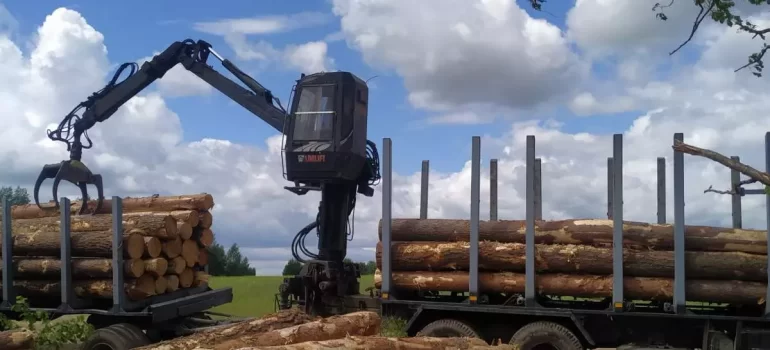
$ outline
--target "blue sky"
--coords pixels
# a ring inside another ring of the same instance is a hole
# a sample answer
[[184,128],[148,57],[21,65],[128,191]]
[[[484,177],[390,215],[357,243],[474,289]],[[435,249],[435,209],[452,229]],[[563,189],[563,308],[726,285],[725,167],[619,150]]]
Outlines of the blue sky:
[[[285,106],[288,102],[288,92],[300,72],[275,65],[259,66],[253,62],[238,61],[233,51],[219,36],[194,30],[194,23],[231,18],[289,15],[302,12],[322,12],[330,14],[325,24],[285,32],[250,36],[250,39],[263,39],[278,47],[322,39],[340,30],[339,19],[331,14],[331,4],[326,1],[264,1],[255,6],[255,1],[241,0],[227,1],[223,7],[206,2],[160,2],[145,0],[133,1],[130,6],[117,6],[111,2],[91,0],[65,1],[40,0],[36,1],[7,1],[6,6],[19,22],[19,34],[29,36],[53,9],[64,6],[80,12],[90,24],[104,35],[110,61],[114,64],[139,59],[161,50],[174,41],[188,38],[208,40],[218,52],[235,61],[239,66],[280,97]],[[431,112],[415,109],[406,99],[407,90],[397,72],[369,67],[362,59],[360,54],[348,47],[344,40],[330,41],[328,55],[335,60],[335,68],[350,71],[365,79],[376,76],[372,81],[376,85],[370,91],[369,138],[379,145],[383,137],[391,137],[394,142],[394,167],[396,171],[410,172],[419,169],[421,159],[430,159],[432,170],[448,171],[461,167],[465,159],[452,156],[456,154],[470,154],[469,141],[473,135],[499,136],[510,129],[510,121],[502,120],[479,125],[457,124],[422,124]],[[242,108],[229,102],[226,97],[216,92],[210,96],[167,98],[167,104],[179,114],[183,124],[185,140],[197,140],[205,137],[227,139],[238,143],[264,145],[265,138],[274,133],[271,128]],[[612,133],[624,130],[638,113],[634,112],[585,118],[575,118],[572,113],[563,107],[547,116],[563,123],[562,130],[570,132]],[[573,5],[573,1],[548,2],[545,14],[531,10],[526,1],[518,0],[519,5],[536,18],[543,18],[564,29],[566,11]],[[604,67],[597,65],[595,74],[601,77]],[[214,68],[226,73],[218,62],[213,61]],[[441,142],[440,147],[433,143]]]

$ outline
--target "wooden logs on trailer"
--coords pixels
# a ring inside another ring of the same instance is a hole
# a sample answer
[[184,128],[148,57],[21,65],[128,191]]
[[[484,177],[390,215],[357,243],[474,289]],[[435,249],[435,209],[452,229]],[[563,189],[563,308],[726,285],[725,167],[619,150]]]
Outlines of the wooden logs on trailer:
[[[208,276],[204,271],[208,258],[206,250],[213,242],[214,238],[212,229],[213,217],[210,211],[214,204],[211,194],[126,198],[122,199],[122,252],[124,263],[122,269],[127,298],[134,301],[179,290],[207,284]],[[61,252],[60,212],[53,207],[42,210],[33,204],[15,206],[11,207],[11,222],[14,289],[17,295],[45,297],[60,294]],[[113,217],[110,199],[106,199],[102,208],[94,215],[76,215],[82,202],[74,201],[70,205],[71,266],[74,294],[83,298],[112,298]],[[95,208],[95,201],[90,201],[88,207]],[[0,274],[7,268],[0,263]]]

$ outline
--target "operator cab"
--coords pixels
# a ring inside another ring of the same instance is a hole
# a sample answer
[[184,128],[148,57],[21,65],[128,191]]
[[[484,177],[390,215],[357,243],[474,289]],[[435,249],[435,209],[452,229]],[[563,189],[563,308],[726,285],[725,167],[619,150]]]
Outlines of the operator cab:
[[285,133],[286,137],[285,149],[287,181],[317,185],[324,183],[356,182],[359,178],[366,163],[367,151],[367,110],[368,88],[365,82],[349,72],[325,72],[308,75],[303,74],[297,82]]

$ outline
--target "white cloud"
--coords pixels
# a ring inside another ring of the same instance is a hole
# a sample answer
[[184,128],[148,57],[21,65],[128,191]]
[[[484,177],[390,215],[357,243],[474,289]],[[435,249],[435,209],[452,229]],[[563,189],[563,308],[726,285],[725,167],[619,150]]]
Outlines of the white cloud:
[[[180,63],[172,68],[160,79],[155,81],[154,85],[163,96],[168,97],[197,96],[209,95],[214,90],[210,85],[190,72],[185,69]],[[156,51],[152,56],[143,57],[136,62],[140,68],[144,62],[151,61],[154,56],[160,53]]]
[[270,34],[284,32],[296,29],[310,27],[320,25],[329,21],[330,17],[328,14],[316,12],[302,12],[291,15],[284,15],[262,16],[247,18],[234,18],[222,19],[214,21],[195,23],[194,28],[199,31],[218,35],[241,34],[245,35],[262,34]]
[[[228,244],[236,241],[261,273],[279,273],[294,234],[316,215],[319,195],[296,196],[284,190],[279,136],[270,137],[261,148],[221,140],[205,139],[189,143],[182,142],[179,117],[167,106],[161,94],[149,92],[129,100],[112,118],[95,126],[90,135],[96,146],[85,152],[84,161],[106,178],[107,195],[133,196],[154,194],[211,192],[216,200],[214,231],[218,239]],[[667,156],[669,190],[672,183],[671,145],[674,132],[685,132],[685,141],[732,155],[740,155],[748,164],[763,165],[763,137],[770,124],[765,115],[770,99],[764,89],[755,88],[763,82],[746,74],[736,74],[721,64],[705,65],[676,72],[670,79],[630,84],[628,94],[651,105],[650,112],[640,115],[625,133],[624,159],[625,219],[655,221],[655,157]],[[0,116],[4,125],[0,137],[7,142],[0,149],[0,161],[4,166],[0,184],[30,186],[44,163],[54,163],[66,157],[65,147],[45,139],[45,129],[58,122],[72,106],[103,86],[111,73],[102,36],[76,12],[57,8],[41,26],[32,51],[27,54],[5,36],[0,36]],[[528,121],[514,124],[498,137],[485,137],[482,146],[483,157],[499,157],[499,217],[504,218],[524,218],[524,150],[526,134],[537,136],[537,155],[543,159],[544,217],[548,219],[572,217],[601,217],[605,216],[606,158],[611,155],[611,136],[564,131],[559,124]],[[725,187],[729,182],[729,171],[717,164],[686,156],[686,215],[688,223],[729,225],[730,197],[701,192],[710,185]],[[431,174],[429,217],[468,218],[469,208],[470,163],[453,172]],[[374,198],[359,198],[355,215],[356,236],[350,243],[350,257],[356,260],[372,259],[381,202],[379,186]],[[419,210],[419,163],[414,168],[393,176],[393,217],[417,217]],[[744,225],[764,228],[764,198],[744,198]],[[709,40],[703,62],[723,53],[730,40]],[[488,177],[485,163],[481,179],[482,217],[488,217]],[[495,21],[518,12],[499,10],[484,15]],[[476,57],[500,52],[493,46],[477,46]],[[427,23],[412,34],[422,39],[435,30]],[[465,2],[445,7],[449,17]],[[389,52],[389,56],[411,55],[414,50]],[[464,90],[471,94],[478,85],[468,84]],[[355,10],[338,4],[338,10],[348,13]],[[388,2],[379,12],[395,11]],[[439,59],[453,56],[436,56],[435,65],[445,67]],[[465,110],[484,114],[484,107]],[[669,205],[669,220],[673,219],[673,205]],[[441,93],[440,81],[435,83],[436,93]],[[397,32],[403,27],[394,25],[390,30]],[[398,149],[399,138],[394,138],[394,149]],[[592,95],[597,102],[606,96]],[[427,47],[440,42],[425,41]],[[469,153],[455,156],[468,159]],[[373,30],[381,23],[374,21]]]

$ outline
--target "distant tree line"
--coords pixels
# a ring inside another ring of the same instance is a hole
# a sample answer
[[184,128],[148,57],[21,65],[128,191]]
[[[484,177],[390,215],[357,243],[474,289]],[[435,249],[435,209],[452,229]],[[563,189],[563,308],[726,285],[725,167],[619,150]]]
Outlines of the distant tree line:
[[[281,275],[286,276],[291,276],[299,274],[303,266],[303,264],[296,260],[292,258],[286,264]],[[356,262],[359,268],[361,275],[370,275],[374,274],[376,267],[375,261],[370,261],[366,262]],[[343,261],[350,263],[352,263],[352,259],[347,258]]]
[[224,247],[215,241],[208,249],[209,255],[209,274],[213,276],[251,276],[256,275],[256,268],[250,267],[248,258],[242,255],[237,244],[234,242],[226,252]]
[[11,205],[20,205],[29,204],[31,201],[30,196],[27,189],[17,186],[15,189],[10,186],[0,187],[0,207],[2,207],[2,198],[6,197],[10,197],[10,201]]

